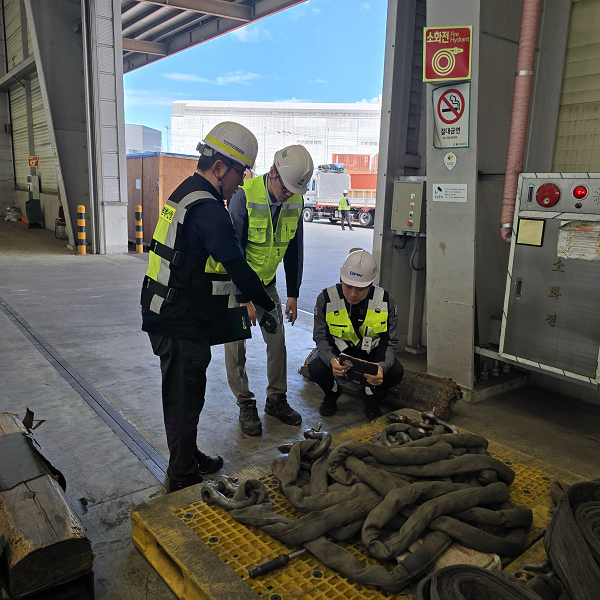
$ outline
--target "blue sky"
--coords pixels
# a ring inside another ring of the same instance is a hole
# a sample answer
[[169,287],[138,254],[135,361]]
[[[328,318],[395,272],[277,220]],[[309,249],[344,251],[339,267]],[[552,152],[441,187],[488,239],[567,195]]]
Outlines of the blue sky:
[[315,102],[370,102],[376,100],[382,89],[387,0],[310,0],[296,6],[125,75],[124,79],[126,123],[147,125],[164,132],[163,125],[170,123],[172,101],[180,100],[302,101]]

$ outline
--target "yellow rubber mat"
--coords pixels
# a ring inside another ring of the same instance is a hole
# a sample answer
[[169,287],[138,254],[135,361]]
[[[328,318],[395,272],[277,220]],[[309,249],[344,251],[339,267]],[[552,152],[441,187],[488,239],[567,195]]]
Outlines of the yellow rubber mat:
[[[137,506],[132,513],[134,542],[181,600],[232,598],[260,598],[264,600],[323,600],[336,598],[357,599],[391,598],[405,600],[411,598],[411,591],[397,595],[389,594],[374,587],[358,584],[328,569],[308,553],[292,560],[287,566],[253,580],[248,575],[249,569],[280,554],[293,551],[257,528],[239,524],[222,508],[205,504],[199,497],[199,485]],[[528,535],[527,549],[539,541],[549,522],[553,508],[549,495],[550,482],[558,478],[571,485],[583,478],[495,443],[490,443],[490,453],[513,469],[517,473],[510,490],[513,503],[531,507],[534,513],[534,522]],[[279,491],[278,482],[269,474],[262,474],[253,468],[236,473],[240,480],[257,477],[265,484],[277,513],[296,518],[302,517]],[[368,441],[389,422],[382,420],[335,436],[333,446],[348,440]],[[368,556],[362,547],[339,543],[366,564],[377,564],[376,560]],[[206,558],[204,567],[198,569],[199,555]],[[205,573],[208,562],[219,572]],[[221,595],[226,587],[230,595]],[[385,566],[392,571],[394,564]]]

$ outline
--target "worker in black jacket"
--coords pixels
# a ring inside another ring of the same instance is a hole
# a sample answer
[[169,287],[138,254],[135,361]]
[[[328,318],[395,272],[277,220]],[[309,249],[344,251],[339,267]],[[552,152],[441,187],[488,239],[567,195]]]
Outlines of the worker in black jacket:
[[168,472],[170,492],[201,482],[203,474],[214,472],[222,468],[223,460],[220,456],[208,456],[200,451],[196,444],[199,416],[204,404],[206,373],[211,357],[208,327],[218,325],[226,316],[229,295],[233,290],[233,284],[265,312],[261,325],[268,331],[275,332],[278,326],[276,307],[260,280],[247,263],[232,223],[224,204],[242,183],[246,169],[253,166],[258,150],[257,140],[249,130],[236,123],[226,122],[215,126],[198,147],[200,154],[196,172],[175,190],[162,209],[150,248],[149,265],[142,291],[142,329],[148,332],[153,350],[161,362],[164,421],[170,455]]

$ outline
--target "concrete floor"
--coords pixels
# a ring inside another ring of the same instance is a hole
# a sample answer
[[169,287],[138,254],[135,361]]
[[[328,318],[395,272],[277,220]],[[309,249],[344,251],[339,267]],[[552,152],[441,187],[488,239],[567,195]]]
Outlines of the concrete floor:
[[[164,458],[168,458],[160,404],[160,372],[146,335],[140,331],[139,288],[146,269],[147,255],[76,256],[46,230],[28,230],[23,224],[0,222],[0,296],[147,440]],[[165,493],[160,483],[67,382],[60,375],[6,315],[0,311],[0,412],[9,411],[24,415],[27,406],[35,412],[36,419],[47,420],[36,432],[44,450],[66,476],[68,496],[73,500],[87,498],[88,510],[82,518],[94,547],[97,600],[173,599],[174,595],[131,543],[130,510],[134,505]],[[222,348],[215,348],[208,373],[207,402],[200,421],[198,445],[204,452],[224,455],[226,473],[272,460],[281,442],[301,438],[303,430],[322,421],[330,432],[364,423],[360,400],[343,395],[337,415],[325,420],[317,414],[322,394],[317,387],[303,380],[297,370],[313,346],[311,313],[316,293],[337,279],[339,264],[351,246],[370,249],[372,230],[341,231],[338,226],[317,222],[306,226],[305,282],[300,307],[304,311],[294,327],[287,327],[289,402],[303,414],[303,425],[290,428],[265,415],[263,437],[249,438],[240,433],[235,402],[226,383]],[[600,408],[528,386],[474,405],[458,403],[454,420],[457,425],[587,477],[600,477]],[[264,345],[259,335],[249,342],[248,359],[250,380],[262,413],[266,383]]]

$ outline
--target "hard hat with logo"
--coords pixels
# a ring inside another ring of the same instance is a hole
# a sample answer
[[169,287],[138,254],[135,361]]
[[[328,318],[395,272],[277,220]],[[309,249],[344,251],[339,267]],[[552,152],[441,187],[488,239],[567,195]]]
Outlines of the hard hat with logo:
[[312,158],[304,146],[300,145],[292,145],[276,152],[274,158],[274,164],[282,180],[285,187],[296,194],[301,194],[306,191],[306,187],[313,173],[314,167]]
[[350,253],[345,260],[340,270],[340,277],[341,281],[349,285],[359,287],[366,287],[370,285],[377,279],[378,273],[378,267],[376,261],[370,253],[364,250],[355,250]]
[[215,151],[230,159],[242,165],[246,168],[252,169],[258,152],[258,141],[252,132],[244,126],[234,122],[224,122],[217,125],[205,136],[204,140],[197,145],[196,149],[202,155],[211,156]]

